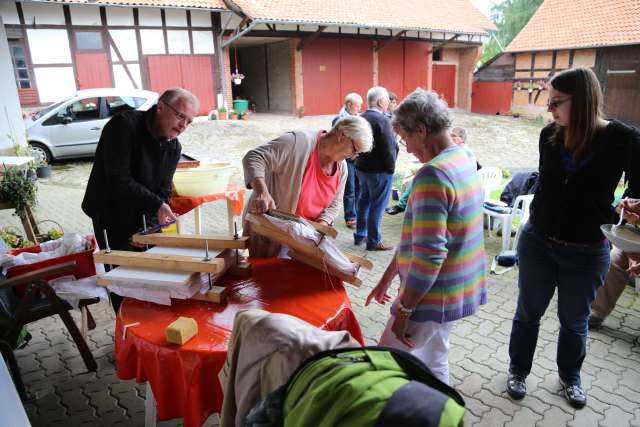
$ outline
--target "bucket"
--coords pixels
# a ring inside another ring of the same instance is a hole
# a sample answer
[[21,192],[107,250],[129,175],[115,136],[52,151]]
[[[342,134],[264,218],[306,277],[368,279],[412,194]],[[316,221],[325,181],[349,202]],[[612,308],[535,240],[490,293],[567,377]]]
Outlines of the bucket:
[[244,113],[249,107],[249,101],[247,100],[238,99],[233,101],[233,110],[237,113]]
[[229,182],[230,177],[234,170],[233,166],[227,163],[216,163],[202,165],[197,168],[177,169],[173,178],[173,183],[178,196],[189,197],[199,197],[211,194],[223,193],[226,189]]

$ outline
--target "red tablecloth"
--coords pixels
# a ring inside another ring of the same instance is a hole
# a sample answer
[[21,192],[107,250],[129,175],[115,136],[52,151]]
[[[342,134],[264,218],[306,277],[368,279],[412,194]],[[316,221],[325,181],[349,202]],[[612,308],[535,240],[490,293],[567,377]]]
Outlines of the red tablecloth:
[[[264,258],[251,260],[253,274],[251,278],[226,277],[220,282],[228,287],[228,302],[224,305],[189,300],[185,301],[173,300],[171,307],[130,299],[124,300],[116,319],[115,350],[118,376],[122,379],[135,378],[138,383],[149,381],[157,403],[158,416],[161,421],[184,416],[184,427],[199,427],[211,413],[221,411],[222,391],[217,375],[224,363],[235,314],[241,309],[258,308],[274,313],[284,313],[293,315],[326,330],[348,330],[360,343],[364,342],[359,325],[351,308],[348,297],[340,281],[306,265],[290,260]],[[192,317],[198,322],[199,334],[181,347],[165,343],[164,328],[180,316]],[[123,325],[140,322],[138,326],[129,327],[123,340]]]
[[196,207],[208,202],[222,199],[226,199],[233,202],[234,209],[234,213],[239,216],[242,212],[244,201],[244,188],[235,183],[229,183],[225,192],[196,197],[185,197],[174,195],[170,201],[170,206],[173,212],[179,215],[187,213]]

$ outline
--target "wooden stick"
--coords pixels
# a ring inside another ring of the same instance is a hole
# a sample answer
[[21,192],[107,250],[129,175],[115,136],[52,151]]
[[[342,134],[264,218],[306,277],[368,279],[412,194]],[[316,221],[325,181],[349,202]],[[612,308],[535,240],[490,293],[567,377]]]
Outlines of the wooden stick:
[[359,264],[362,267],[368,270],[372,270],[373,266],[372,262],[367,259],[348,252],[343,251],[343,253],[351,262]]
[[270,226],[254,223],[253,223],[250,228],[258,234],[278,242],[307,255],[322,260],[324,256],[324,252],[320,248],[313,245],[306,245],[303,243],[299,242],[289,235],[281,230]]
[[96,262],[107,264],[123,266],[138,267],[177,271],[218,273],[222,271],[225,266],[225,259],[214,258],[209,261],[205,261],[199,257],[142,252],[136,252],[113,250],[107,254],[104,250],[93,254],[94,260]]
[[219,286],[213,286],[211,290],[204,294],[197,293],[190,299],[208,302],[219,303],[223,303],[226,299],[226,292],[227,288]]
[[[275,209],[271,209],[270,212],[273,212],[273,216],[287,219],[291,221],[294,221],[303,223],[307,223],[314,227],[317,231],[327,236],[331,237],[335,239],[338,235],[338,231],[334,228],[328,225],[306,219],[297,215],[287,212]],[[269,213],[266,214],[269,215]]]
[[132,237],[134,243],[177,247],[202,249],[205,239],[208,243],[210,248],[219,249],[247,249],[249,237],[241,236],[236,239],[230,236],[204,235],[169,233],[157,233],[145,235],[138,233]]
[[360,287],[362,285],[362,281],[356,276],[351,276],[337,270],[330,266],[326,264],[321,260],[310,257],[305,254],[296,252],[291,250],[287,253],[291,258],[301,262],[324,272],[330,275],[338,278],[345,282],[352,284],[357,287]]

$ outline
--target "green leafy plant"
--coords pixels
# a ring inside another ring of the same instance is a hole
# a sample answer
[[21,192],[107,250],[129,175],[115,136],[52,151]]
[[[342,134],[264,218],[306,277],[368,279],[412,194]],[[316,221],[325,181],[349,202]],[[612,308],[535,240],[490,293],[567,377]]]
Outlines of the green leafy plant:
[[0,201],[11,203],[15,209],[15,214],[23,220],[26,215],[26,208],[36,205],[37,187],[35,182],[26,175],[25,171],[15,168],[8,168],[4,166],[4,174],[0,183]]
[[221,113],[224,113],[222,112],[226,113],[227,111],[226,107],[222,106],[220,107],[218,107],[217,111]]
[[300,106],[297,110],[298,114],[298,117],[302,118],[303,116],[304,118],[304,113],[305,109],[304,106]]
[[29,247],[33,246],[33,242],[26,239],[20,234],[10,227],[4,227],[0,229],[0,238],[11,248],[15,249]]

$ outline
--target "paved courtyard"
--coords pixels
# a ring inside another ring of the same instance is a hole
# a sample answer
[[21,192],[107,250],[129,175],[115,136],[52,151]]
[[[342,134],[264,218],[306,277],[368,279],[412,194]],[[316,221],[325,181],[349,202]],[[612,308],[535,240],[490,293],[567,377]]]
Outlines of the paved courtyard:
[[[583,381],[588,397],[587,407],[581,410],[572,409],[560,394],[555,362],[558,327],[554,301],[543,321],[532,374],[528,379],[529,393],[523,401],[515,402],[508,398],[505,387],[509,336],[517,295],[517,269],[501,276],[489,276],[489,302],[474,316],[458,322],[452,336],[450,359],[452,385],[464,396],[467,404],[466,425],[489,426],[640,426],[640,315],[637,302],[638,296],[630,287],[626,290],[617,307],[601,329],[590,334],[588,351],[583,370]],[[91,310],[99,326],[89,333],[89,345],[99,365],[97,372],[87,373],[78,352],[60,319],[48,319],[28,326],[33,339],[25,349],[16,352],[27,388],[36,398],[25,406],[33,426],[71,426],[88,424],[96,426],[144,426],[144,385],[118,379],[115,372],[113,350],[114,315],[106,303]],[[196,123],[183,138],[185,150],[201,158],[209,157],[239,165],[241,155],[249,148],[276,136],[285,129],[326,126],[331,117],[323,116],[301,119],[256,114],[250,122]],[[470,143],[481,164],[519,170],[537,168],[537,137],[541,124],[511,118],[455,113],[455,124],[465,126],[470,132]],[[79,209],[91,163],[87,160],[57,164],[52,178],[40,181],[37,219],[55,219],[68,231],[91,232],[91,223]],[[388,308],[376,304],[364,308],[364,300],[389,262],[390,253],[368,253],[375,269],[364,274],[362,288],[346,287],[368,344],[375,344],[388,318]],[[203,210],[204,232],[222,233],[226,232],[225,207],[223,202],[207,204]],[[398,242],[401,217],[385,215],[382,235],[391,243]],[[353,246],[350,231],[338,222],[338,246],[356,253],[366,252]],[[9,211],[0,211],[0,224],[19,224]],[[495,253],[499,245],[497,237],[486,237],[488,256]],[[404,152],[399,161],[399,170],[410,169],[411,160]],[[158,423],[162,426],[182,425],[180,419]],[[218,425],[218,417],[213,415],[205,425]]]

